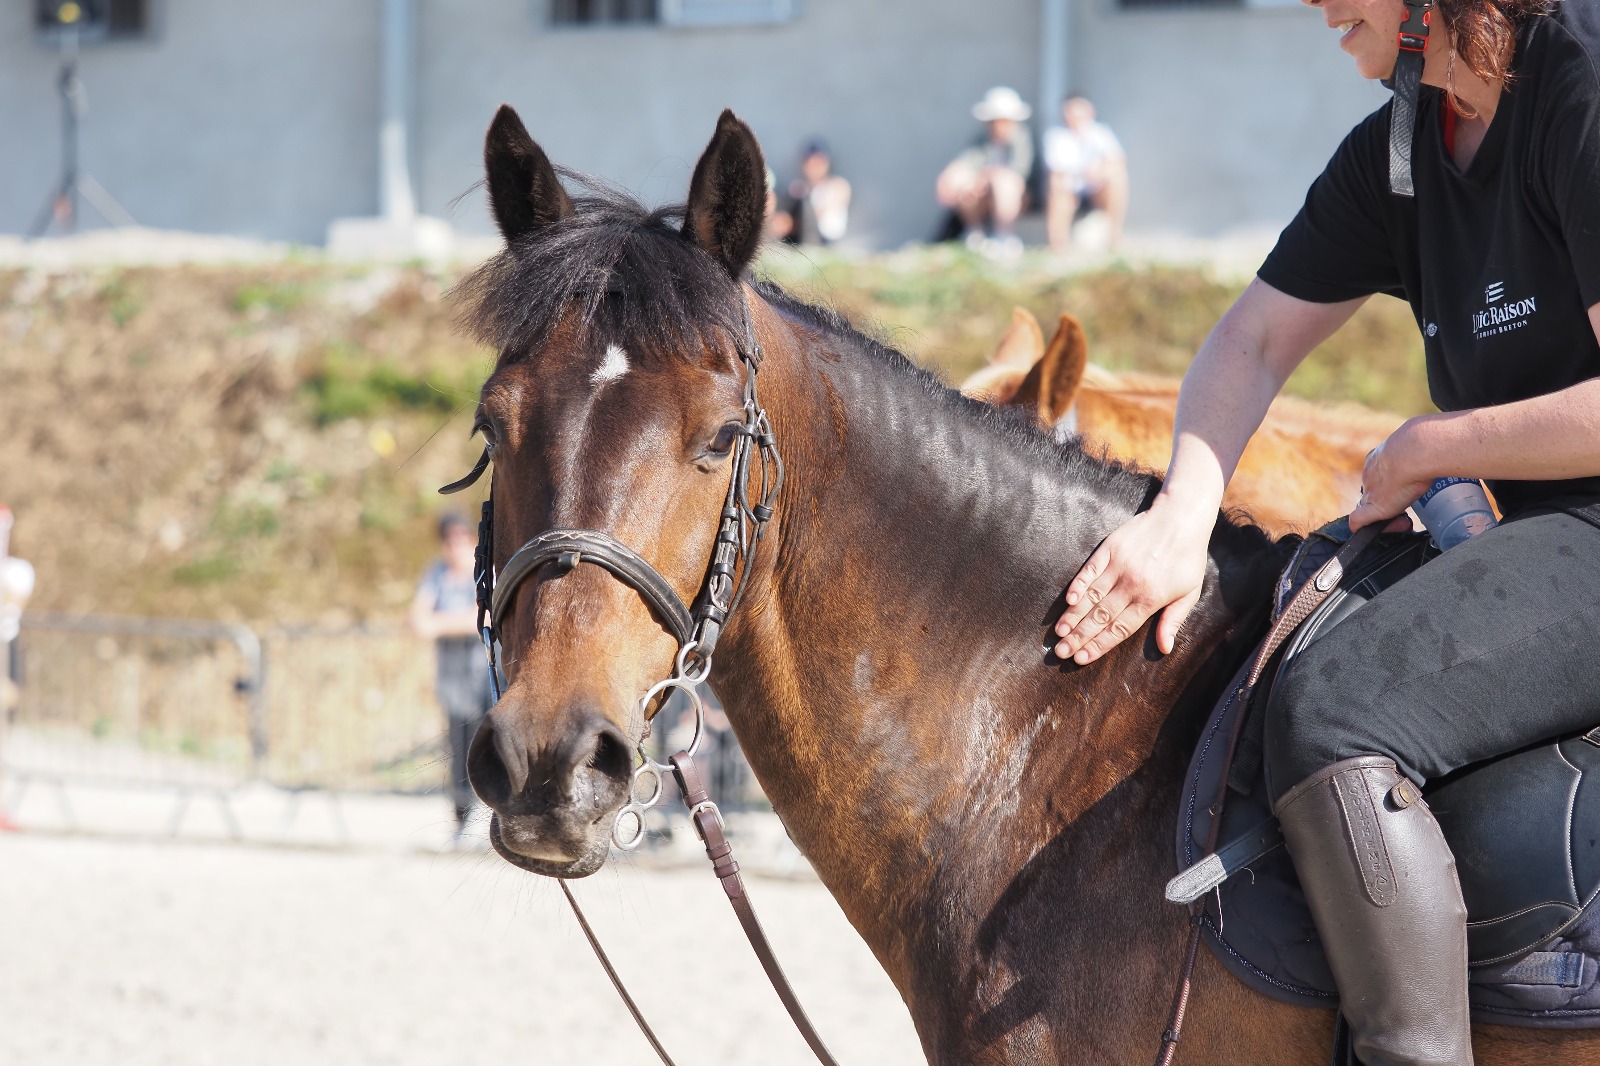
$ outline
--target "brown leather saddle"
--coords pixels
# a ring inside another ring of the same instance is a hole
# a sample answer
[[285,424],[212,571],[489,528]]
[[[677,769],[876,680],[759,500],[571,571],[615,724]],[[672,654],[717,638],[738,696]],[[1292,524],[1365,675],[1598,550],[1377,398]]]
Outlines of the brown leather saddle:
[[[1455,854],[1469,919],[1468,938],[1473,1015],[1479,1021],[1545,1028],[1600,1028],[1600,840],[1600,728],[1586,734],[1536,746],[1470,767],[1428,785],[1424,793]],[[1253,690],[1245,694],[1244,670],[1229,688],[1199,738],[1187,777],[1176,830],[1179,870],[1168,896],[1207,899],[1201,921],[1204,939],[1217,958],[1244,983],[1279,1000],[1309,1006],[1336,1007],[1338,995],[1304,897],[1271,813],[1262,774],[1261,739],[1270,683],[1294,657],[1380,592],[1436,555],[1425,534],[1383,535],[1349,566],[1332,594],[1300,625]],[[1298,548],[1277,589],[1275,613],[1281,613],[1295,593],[1351,536],[1342,521],[1310,535]],[[1210,858],[1205,844],[1212,839],[1220,845]],[[1218,794],[1221,824],[1213,837]]]

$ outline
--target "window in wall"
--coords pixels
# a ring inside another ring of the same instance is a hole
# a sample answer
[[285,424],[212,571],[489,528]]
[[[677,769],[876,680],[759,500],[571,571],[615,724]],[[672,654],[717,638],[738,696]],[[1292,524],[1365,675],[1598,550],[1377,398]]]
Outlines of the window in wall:
[[75,30],[83,41],[111,40],[141,38],[148,35],[150,27],[150,0],[35,0],[35,28],[43,36],[55,39],[64,32]]
[[781,23],[791,21],[797,16],[800,0],[660,0],[663,22],[670,25],[691,26],[715,26]]
[[592,25],[638,23],[655,23],[660,21],[658,0],[552,0],[550,11],[550,22],[556,25]]

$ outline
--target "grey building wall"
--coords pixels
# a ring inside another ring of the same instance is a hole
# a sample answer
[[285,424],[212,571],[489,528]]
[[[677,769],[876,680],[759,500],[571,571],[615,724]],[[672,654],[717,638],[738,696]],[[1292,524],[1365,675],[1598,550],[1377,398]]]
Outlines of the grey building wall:
[[1131,226],[1211,234],[1244,227],[1282,227],[1301,205],[1307,188],[1349,129],[1389,97],[1379,84],[1362,81],[1319,11],[1294,2],[1267,7],[1174,6],[1122,9],[1112,0],[1075,0],[1069,81],[1094,97],[1101,115],[1119,134],[1130,158]]
[[[379,6],[376,0],[272,0],[156,0],[154,31],[148,39],[85,46],[79,63],[90,106],[82,128],[82,163],[143,226],[218,232],[320,243],[331,218],[375,211]],[[25,232],[56,179],[60,147],[55,54],[39,45],[32,27],[33,3],[0,2],[0,217],[0,232]]]
[[[988,86],[1008,83],[1032,99],[1039,84],[1041,0],[806,0],[794,23],[754,27],[681,29],[653,26],[564,29],[547,25],[547,0],[420,0],[419,65],[412,147],[420,207],[471,233],[491,230],[477,182],[483,130],[498,103],[511,102],[555,161],[604,176],[654,203],[680,199],[721,107],[731,106],[755,128],[781,181],[792,175],[799,143],[820,133],[857,189],[852,228],[872,244],[890,245],[927,236],[940,217],[930,191],[939,167],[980,130],[968,110]],[[156,0],[157,28],[148,40],[87,47],[81,65],[92,108],[84,126],[84,163],[143,225],[319,242],[333,218],[375,213],[381,0]],[[1067,82],[1090,93],[1128,148],[1133,176],[1133,227],[1207,232],[1282,225],[1343,133],[1385,94],[1358,79],[1317,12],[1301,8],[1173,7],[1124,11],[1112,0],[1073,0]],[[33,38],[30,3],[0,5],[0,233],[24,231],[55,177],[58,150],[54,56]]]
[[[1026,96],[1037,79],[1037,0],[985,0],[979,17],[971,0],[807,0],[796,22],[771,26],[677,30],[663,27],[568,29],[549,28],[529,10],[542,6],[487,0],[460,0],[450,5],[424,4],[421,89],[421,197],[424,211],[437,214],[481,176],[481,138],[496,105],[509,101],[555,162],[604,176],[655,202],[682,200],[694,165],[723,107],[731,107],[752,126],[781,182],[794,174],[799,145],[810,136],[824,135],[835,152],[837,169],[854,184],[852,229],[879,244],[928,237],[937,219],[931,188],[939,168],[980,130],[969,109],[990,85],[1009,82]],[[486,228],[487,213],[474,193],[449,218],[462,229]]]

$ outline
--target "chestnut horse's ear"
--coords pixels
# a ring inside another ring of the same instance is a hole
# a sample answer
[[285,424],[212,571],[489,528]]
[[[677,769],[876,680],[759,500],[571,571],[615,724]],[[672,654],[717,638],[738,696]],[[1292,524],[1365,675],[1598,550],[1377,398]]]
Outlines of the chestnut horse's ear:
[[760,147],[750,129],[729,110],[723,111],[712,139],[697,164],[692,179],[682,232],[720,263],[736,281],[755,257],[765,227],[767,196],[766,169]]
[[1071,410],[1083,380],[1087,365],[1087,339],[1080,322],[1075,316],[1063,313],[1057,331],[1043,357],[1034,366],[1018,389],[1011,403],[1035,407],[1040,424],[1046,427],[1052,426]]
[[516,112],[508,105],[502,105],[497,111],[486,135],[484,157],[490,204],[500,230],[509,246],[521,237],[559,222],[573,213],[573,204],[560,182],[548,157],[528,133]]
[[989,359],[991,365],[1009,365],[1021,367],[1032,367],[1045,351],[1045,343],[1041,328],[1035,316],[1024,307],[1014,306],[1011,321]]

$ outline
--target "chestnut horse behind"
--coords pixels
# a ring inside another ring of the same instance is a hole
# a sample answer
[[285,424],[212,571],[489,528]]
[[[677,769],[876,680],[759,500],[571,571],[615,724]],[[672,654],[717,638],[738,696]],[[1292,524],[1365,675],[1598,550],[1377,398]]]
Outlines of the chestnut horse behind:
[[[760,389],[788,470],[760,552],[745,568],[745,596],[726,622],[711,677],[751,764],[787,828],[904,997],[929,1062],[943,1064],[1136,1063],[1154,1056],[1188,925],[1186,912],[1163,901],[1182,773],[1209,706],[1261,630],[1282,551],[1257,529],[1219,522],[1204,593],[1171,655],[1156,655],[1146,632],[1084,669],[1046,651],[1064,585],[1093,547],[1153,495],[1156,478],[1123,470],[952,391],[902,357],[770,286],[743,281],[764,222],[764,163],[751,131],[727,112],[694,172],[686,209],[650,212],[604,189],[568,191],[512,110],[503,107],[487,133],[487,186],[507,249],[463,283],[465,323],[500,353],[476,415],[493,457],[494,563],[503,567],[517,546],[552,528],[602,530],[640,555],[687,601],[705,582],[744,409],[742,344],[760,342]],[[649,712],[640,697],[670,670],[678,645],[636,592],[598,566],[543,567],[515,589],[499,629],[509,687],[479,732],[469,760],[473,784],[494,812],[490,837],[506,862],[549,877],[583,877],[602,865]],[[1204,957],[1182,1046],[1183,1064],[1321,1064],[1328,1055],[1333,1015],[1258,997]],[[1530,1064],[1598,1046],[1594,1035],[1479,1028],[1480,1062]],[[715,1002],[715,987],[702,987],[687,1008]]]
[[[1019,306],[989,363],[961,384],[961,392],[981,400],[1030,412],[1045,427],[1081,435],[1086,445],[1103,448],[1109,457],[1160,473],[1170,456],[1179,382],[1171,379],[1139,374],[1115,374],[1088,363],[1086,334],[1075,316],[1062,313],[1055,336],[1046,347],[1038,321]],[[1348,405],[1327,408],[1284,396],[1274,402],[1262,427],[1245,450],[1224,499],[1224,508],[1237,510],[1273,534],[1308,531],[1351,511],[1358,501],[1365,456],[1399,426],[1399,417]]]

